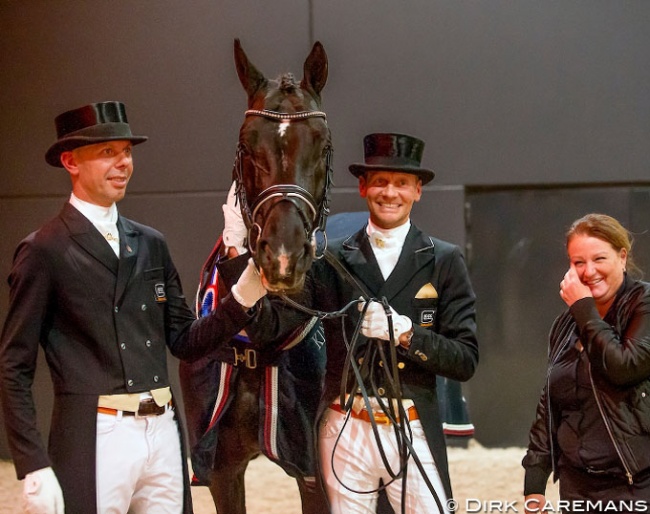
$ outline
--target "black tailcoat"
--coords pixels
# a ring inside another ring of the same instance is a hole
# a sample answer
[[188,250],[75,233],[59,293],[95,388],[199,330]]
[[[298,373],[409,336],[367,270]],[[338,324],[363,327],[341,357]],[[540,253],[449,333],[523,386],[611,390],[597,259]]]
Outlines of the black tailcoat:
[[[170,385],[167,367],[167,348],[175,357],[190,359],[201,357],[222,336],[230,336],[248,322],[248,315],[233,301],[213,317],[196,321],[183,296],[180,280],[162,233],[119,216],[120,256],[119,260],[108,243],[87,218],[67,202],[59,215],[22,241],[17,248],[10,277],[10,305],[0,344],[0,388],[9,443],[18,478],[43,467],[52,466],[62,486],[67,512],[96,514],[95,455],[97,402],[100,395],[141,392]],[[43,347],[53,383],[54,406],[47,452],[37,428],[36,415],[31,391],[39,344]],[[185,512],[191,512],[191,496],[186,486]]]
[[[364,292],[377,299],[384,297],[397,313],[409,316],[413,322],[414,333],[409,351],[398,346],[399,375],[403,396],[414,401],[429,445],[447,494],[451,499],[451,491],[445,442],[436,391],[436,375],[464,382],[472,377],[478,363],[478,344],[476,336],[475,297],[464,260],[458,246],[427,236],[412,224],[396,266],[389,278],[384,280],[369,242],[365,227],[350,237],[330,242],[329,251],[350,273],[361,287],[356,287],[324,259],[313,264],[304,293],[296,296],[296,300],[318,310],[332,312],[341,308]],[[324,320],[327,357],[325,385],[320,408],[321,412],[339,396],[347,352],[340,319]],[[272,326],[291,322],[284,313],[284,320],[277,309],[267,302],[259,316],[271,318],[253,326]],[[359,315],[358,310],[353,307],[345,319],[345,329],[349,339]],[[416,298],[421,289],[431,284],[437,293],[437,297]]]

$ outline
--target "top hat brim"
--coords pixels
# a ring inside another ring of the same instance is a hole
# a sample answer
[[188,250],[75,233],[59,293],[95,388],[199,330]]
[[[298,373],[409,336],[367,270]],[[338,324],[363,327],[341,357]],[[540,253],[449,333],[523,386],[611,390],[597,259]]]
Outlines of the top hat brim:
[[70,151],[80,147],[110,141],[117,141],[122,140],[129,141],[134,145],[142,143],[148,140],[148,136],[139,136],[116,135],[112,136],[72,136],[63,138],[54,143],[48,150],[45,155],[46,162],[52,166],[56,167],[63,168],[60,158],[61,154],[66,151]]
[[424,185],[433,180],[435,174],[432,170],[410,166],[402,166],[383,164],[372,164],[356,163],[349,166],[349,170],[355,177],[359,178],[369,171],[390,171],[414,174],[419,177],[423,185]]

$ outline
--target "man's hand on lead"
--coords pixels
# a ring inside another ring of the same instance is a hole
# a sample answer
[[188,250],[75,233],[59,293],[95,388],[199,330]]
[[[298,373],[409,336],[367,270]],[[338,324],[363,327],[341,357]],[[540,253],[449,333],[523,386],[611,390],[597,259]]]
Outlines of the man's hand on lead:
[[[384,340],[390,340],[389,332],[388,317],[384,305],[376,301],[371,301],[363,317],[361,330],[364,336],[368,338],[372,338]],[[396,346],[400,344],[400,337],[403,339],[412,332],[412,320],[407,316],[398,314],[393,308],[389,306],[393,325],[393,335]],[[365,306],[365,302],[359,304],[358,308],[362,312]]]

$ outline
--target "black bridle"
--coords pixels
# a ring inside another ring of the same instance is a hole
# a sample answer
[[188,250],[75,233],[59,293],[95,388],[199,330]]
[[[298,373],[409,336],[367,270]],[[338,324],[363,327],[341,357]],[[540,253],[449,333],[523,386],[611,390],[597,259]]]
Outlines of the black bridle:
[[[262,226],[255,220],[261,208],[265,203],[278,198],[282,201],[289,201],[294,204],[301,217],[307,239],[311,241],[314,258],[321,258],[327,245],[327,238],[325,232],[326,222],[329,214],[330,192],[332,181],[332,149],[331,145],[326,146],[325,161],[326,174],[323,198],[319,205],[311,193],[297,184],[279,184],[273,185],[263,190],[249,207],[243,180],[243,162],[244,146],[239,142],[237,149],[233,172],[236,183],[236,195],[241,207],[242,216],[248,231],[247,243],[250,254],[255,255],[255,242],[262,232]],[[326,124],[326,114],[321,111],[305,111],[293,113],[284,113],[267,110],[252,110],[245,111],[245,116],[258,116],[282,123],[291,123],[317,117],[323,118]],[[317,249],[316,238],[319,233],[323,236],[324,245],[323,249]],[[307,206],[307,214],[301,203]]]

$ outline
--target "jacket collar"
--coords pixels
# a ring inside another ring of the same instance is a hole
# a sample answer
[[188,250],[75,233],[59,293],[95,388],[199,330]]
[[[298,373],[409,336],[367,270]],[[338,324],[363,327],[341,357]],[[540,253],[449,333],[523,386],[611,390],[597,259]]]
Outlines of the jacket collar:
[[67,227],[73,240],[93,257],[116,275],[119,261],[109,244],[89,220],[78,210],[67,201],[60,214],[60,218]]
[[399,293],[422,268],[429,265],[434,259],[434,244],[431,238],[424,235],[413,223],[405,239],[403,248],[395,268],[386,281],[384,280],[371,247],[367,234],[365,226],[357,232],[344,241],[341,247],[340,257],[345,265],[366,288],[368,293],[378,298],[385,296],[389,302],[393,297]]
[[119,215],[117,223],[120,239],[120,258],[118,259],[108,243],[94,226],[84,215],[67,201],[60,214],[60,218],[67,227],[73,240],[99,262],[117,276],[116,298],[120,298],[124,292],[136,262],[138,253],[140,232],[131,221]]
[[120,236],[120,253],[118,277],[116,289],[116,298],[119,299],[123,295],[136,263],[139,249],[139,237],[140,233],[131,221],[119,215],[117,223],[118,229]]

